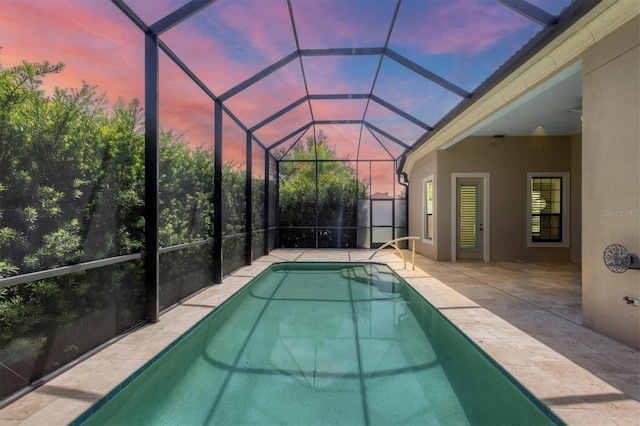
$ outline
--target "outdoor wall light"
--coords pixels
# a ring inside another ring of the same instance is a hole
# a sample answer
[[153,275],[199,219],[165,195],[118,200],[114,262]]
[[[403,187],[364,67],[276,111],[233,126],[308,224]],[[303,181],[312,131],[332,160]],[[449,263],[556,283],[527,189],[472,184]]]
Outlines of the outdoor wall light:
[[638,255],[629,252],[625,247],[620,244],[611,244],[605,248],[603,256],[604,262],[608,269],[615,273],[623,273],[630,269],[640,269],[640,260]]
[[503,142],[504,136],[505,135],[496,135],[490,138],[490,143],[493,145],[498,145]]

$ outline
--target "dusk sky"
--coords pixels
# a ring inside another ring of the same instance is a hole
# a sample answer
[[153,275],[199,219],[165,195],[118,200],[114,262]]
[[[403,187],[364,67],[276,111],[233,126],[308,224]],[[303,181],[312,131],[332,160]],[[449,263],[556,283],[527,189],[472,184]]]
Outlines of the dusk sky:
[[[65,62],[63,73],[46,78],[45,90],[51,91],[54,86],[79,87],[83,79],[106,93],[111,105],[120,97],[128,101],[135,97],[143,100],[144,38],[142,32],[109,0],[2,0],[0,5],[0,65],[5,68],[27,61]],[[388,44],[389,48],[470,93],[498,67],[541,29],[539,25],[493,0],[403,0]],[[463,98],[386,57],[368,56],[308,56],[293,61],[276,72],[226,101],[225,105],[249,128],[307,94],[305,80],[309,94],[373,94],[428,125],[433,125]],[[270,65],[295,51],[296,45],[286,0],[220,0],[163,34],[161,40],[218,96]],[[384,47],[396,5],[396,0],[291,0],[296,29],[301,49]],[[267,147],[313,120],[336,120],[340,119],[365,120],[408,145],[425,133],[424,129],[408,121],[376,102],[359,99],[344,100],[315,100],[301,105],[254,133]],[[182,132],[191,145],[213,145],[213,102],[163,54],[160,67],[160,91],[161,127]],[[315,126],[328,134],[340,157],[367,159],[388,159],[402,153],[403,148],[378,133],[372,132],[358,124]],[[183,0],[128,0],[126,4],[149,25],[187,2]],[[243,158],[244,136],[238,127],[226,120],[224,128],[225,142],[225,160]],[[570,0],[531,0],[533,4],[556,16]]]

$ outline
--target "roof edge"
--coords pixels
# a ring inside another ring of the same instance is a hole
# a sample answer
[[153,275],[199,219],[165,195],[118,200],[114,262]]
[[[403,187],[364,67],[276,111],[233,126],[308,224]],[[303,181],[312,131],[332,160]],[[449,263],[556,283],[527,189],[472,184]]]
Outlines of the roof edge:
[[433,151],[442,147],[527,93],[556,73],[580,60],[586,50],[624,24],[640,14],[640,2],[624,0],[603,0],[546,44],[536,53],[492,85],[472,102],[466,105],[460,105],[459,111],[453,110],[449,117],[445,117],[440,125],[424,139],[407,152],[402,171],[410,174],[415,163],[422,157]]

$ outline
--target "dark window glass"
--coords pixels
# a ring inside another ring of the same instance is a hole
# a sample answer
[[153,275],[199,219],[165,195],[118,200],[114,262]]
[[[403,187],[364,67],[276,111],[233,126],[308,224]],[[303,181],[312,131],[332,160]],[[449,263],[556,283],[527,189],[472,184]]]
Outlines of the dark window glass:
[[562,177],[532,177],[531,182],[531,234],[532,242],[562,242]]

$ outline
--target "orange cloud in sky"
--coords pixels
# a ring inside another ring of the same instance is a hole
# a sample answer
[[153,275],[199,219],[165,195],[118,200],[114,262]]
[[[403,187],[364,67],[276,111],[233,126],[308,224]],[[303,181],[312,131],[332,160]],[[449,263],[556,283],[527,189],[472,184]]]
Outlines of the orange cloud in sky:
[[34,0],[4,0],[0,6],[0,41],[2,48],[0,52],[0,62],[4,68],[16,65],[23,61],[38,62],[48,60],[54,63],[63,62],[67,65],[62,73],[48,77],[45,81],[45,89],[51,93],[54,86],[65,87],[79,87],[83,80],[98,87],[98,92],[107,91],[109,99],[113,103],[120,95],[126,99],[143,97],[143,47],[139,30],[110,2],[81,2],[70,0],[60,0],[53,2],[45,2]]
[[273,121],[256,131],[256,136],[265,143],[265,145],[270,146],[301,127],[310,123],[312,121],[308,104],[304,103],[285,114],[281,117]]
[[[109,0],[2,0],[0,7],[0,65],[9,67],[24,61],[63,61],[67,66],[61,74],[47,77],[44,88],[50,94],[54,86],[79,87],[84,79],[107,93],[110,104],[122,97],[128,101],[135,97],[144,102],[144,34]],[[441,1],[403,0],[389,45],[421,65],[472,90],[537,31],[536,25],[504,6],[488,0],[457,0]],[[161,38],[217,97],[295,51],[296,47],[286,0],[218,1],[164,33]],[[225,106],[249,128],[307,94],[345,94],[370,93],[380,56],[330,56],[298,58],[224,102]],[[396,1],[290,0],[301,49],[348,47],[383,47]],[[165,55],[160,56],[160,118],[162,127],[182,133],[192,146],[213,146],[213,101]],[[458,103],[460,98],[385,57],[372,93],[431,125]],[[310,104],[303,104],[258,130],[255,134],[267,147],[311,121],[311,110],[316,120],[363,119],[365,101],[314,101]],[[377,159],[386,158],[388,154],[368,131],[359,125],[322,126],[341,157]],[[424,134],[424,130],[374,102],[369,102],[365,119],[408,145]],[[126,0],[128,4],[150,25],[184,4],[187,0]],[[228,117],[223,121],[224,158],[245,162],[245,137],[241,128]],[[403,148],[377,134],[394,157],[398,156]]]
[[150,25],[156,22],[170,13],[187,3],[190,0],[125,0],[126,4],[145,22]]
[[[137,98],[144,102],[144,35],[109,1],[80,2],[71,0],[48,2],[32,0],[5,0],[2,5],[0,36],[3,47],[0,60],[4,67],[13,66],[24,60],[62,62],[67,65],[61,74],[50,76],[45,80],[45,89],[50,93],[53,87],[79,87],[83,80],[98,87],[98,92],[106,92],[110,103],[122,96],[126,101]],[[285,1],[278,7],[261,7],[259,11],[248,10],[245,3],[218,2],[169,31],[161,37],[201,79],[220,94],[247,78],[295,48]],[[213,102],[165,56],[160,56],[160,127],[185,134],[185,139],[195,146],[213,146]],[[227,105],[248,127],[305,95],[299,59],[227,101]],[[311,93],[368,93],[375,69],[376,57],[304,58]],[[324,38],[323,34],[334,34],[336,44],[342,37],[365,33],[364,43],[380,44],[380,35],[369,34],[354,14],[338,4],[338,10],[327,4],[309,4],[295,1],[294,11],[300,30],[309,38]],[[256,133],[268,145],[310,121],[309,105],[302,105]],[[364,101],[313,101],[312,106],[316,120],[362,119]],[[356,158],[360,126],[332,126],[333,138],[340,139],[341,155]],[[244,161],[244,140],[233,120],[225,120],[223,136],[228,142],[224,157]],[[180,4],[164,0],[159,2],[131,1],[131,7],[151,23]],[[238,54],[238,40],[218,39],[209,36],[206,25],[213,23],[236,29],[244,50]],[[344,63],[362,63],[361,69],[368,75],[345,75]],[[332,10],[340,13],[350,25],[338,25],[329,19]],[[261,61],[247,59],[256,53],[265,57]]]
[[250,128],[306,95],[298,61],[293,61],[275,73],[270,75],[227,100],[225,104]]
[[392,159],[391,157],[377,141],[373,137],[366,129],[363,132],[363,136],[360,143],[359,150],[364,154],[362,160],[388,160]]
[[[108,103],[114,103],[120,96],[128,102],[137,97],[144,105],[144,35],[117,7],[108,1],[79,2],[72,0],[59,0],[55,2],[46,2],[30,0],[3,0],[0,16],[0,63],[5,68],[17,65],[23,61],[40,62],[47,60],[54,63],[65,62],[65,68],[60,74],[47,76],[43,86],[46,92],[52,93],[54,87],[80,87],[83,81],[96,86],[98,93],[107,92]],[[195,146],[204,145],[213,147],[213,102],[180,70],[166,56],[161,55],[160,119],[162,128],[185,134],[185,139]],[[233,153],[235,149],[230,147],[229,152]]]

